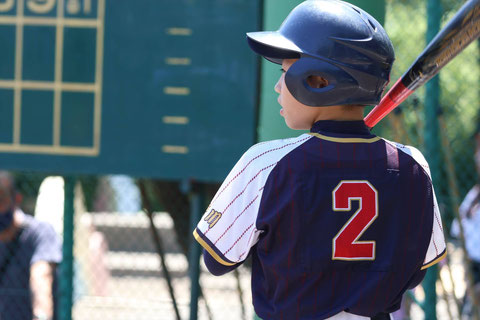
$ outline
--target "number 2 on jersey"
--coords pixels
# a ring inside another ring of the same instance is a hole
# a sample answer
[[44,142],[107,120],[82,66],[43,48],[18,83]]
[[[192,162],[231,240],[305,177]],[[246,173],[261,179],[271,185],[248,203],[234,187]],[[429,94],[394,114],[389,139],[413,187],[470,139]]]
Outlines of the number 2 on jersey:
[[333,203],[333,211],[351,211],[351,204],[352,200],[359,200],[359,206],[357,210],[332,240],[332,260],[375,260],[375,241],[357,241],[378,216],[378,197],[376,189],[366,180],[346,180],[340,182],[338,186],[332,191]]

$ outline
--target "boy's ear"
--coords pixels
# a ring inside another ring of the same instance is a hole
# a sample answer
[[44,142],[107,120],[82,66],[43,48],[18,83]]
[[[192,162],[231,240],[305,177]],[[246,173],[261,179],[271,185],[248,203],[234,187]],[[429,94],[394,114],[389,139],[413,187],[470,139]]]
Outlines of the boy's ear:
[[320,76],[314,75],[310,75],[307,79],[307,83],[311,88],[318,89],[328,86],[328,80]]

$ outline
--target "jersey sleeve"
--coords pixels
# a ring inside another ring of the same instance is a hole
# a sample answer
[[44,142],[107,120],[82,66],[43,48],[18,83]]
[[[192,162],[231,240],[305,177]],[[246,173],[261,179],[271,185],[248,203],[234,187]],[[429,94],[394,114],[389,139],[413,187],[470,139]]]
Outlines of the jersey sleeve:
[[422,269],[425,269],[429,267],[434,265],[443,259],[446,255],[446,245],[444,236],[442,223],[439,209],[435,194],[434,195],[433,203],[434,209],[434,217],[433,228],[430,242],[424,262]]
[[256,222],[265,184],[269,176],[279,160],[284,156],[312,137],[305,134],[297,138],[270,141],[258,144],[249,149],[240,159],[227,176],[208,207],[193,233],[195,238],[206,251],[219,263],[226,266],[231,266],[243,261],[247,257],[250,250],[257,242],[262,231],[257,229]]
[[59,237],[54,230],[52,226],[45,222],[40,222],[34,226],[35,229],[33,234],[34,240],[34,251],[30,262],[32,266],[35,262],[43,261],[53,263],[60,263],[62,259],[61,243]]
[[[446,255],[446,245],[441,217],[441,216],[434,189],[432,184],[433,200],[432,207],[433,205],[433,221],[432,232],[427,252],[423,263],[422,270],[434,265],[443,259]],[[429,178],[430,184],[432,181],[429,165],[421,152],[417,149],[413,147],[396,144],[399,149],[400,150],[408,154],[422,167]]]
[[480,187],[479,185],[474,185],[469,191],[467,194],[459,207],[459,213],[461,218],[464,219],[468,217],[468,213],[470,210],[478,200],[479,199]]

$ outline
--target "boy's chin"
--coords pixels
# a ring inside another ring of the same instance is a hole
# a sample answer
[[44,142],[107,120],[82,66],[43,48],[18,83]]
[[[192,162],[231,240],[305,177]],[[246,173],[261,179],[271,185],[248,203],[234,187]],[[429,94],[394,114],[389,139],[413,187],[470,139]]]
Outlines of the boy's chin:
[[295,123],[292,123],[286,120],[285,118],[285,122],[287,126],[288,127],[293,130],[310,130],[311,127],[307,125]]

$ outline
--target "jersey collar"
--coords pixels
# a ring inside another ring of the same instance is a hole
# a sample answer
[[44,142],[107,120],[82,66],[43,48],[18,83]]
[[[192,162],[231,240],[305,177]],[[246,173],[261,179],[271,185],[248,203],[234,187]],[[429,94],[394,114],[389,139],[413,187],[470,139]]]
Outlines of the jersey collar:
[[365,123],[361,120],[357,121],[341,121],[325,120],[321,120],[314,123],[310,131],[310,132],[315,133],[321,133],[326,134],[330,133],[334,134],[359,135],[364,135],[368,137],[373,137]]
[[364,121],[342,121],[322,120],[314,123],[309,134],[321,139],[334,142],[347,143],[372,143],[380,140],[380,138],[370,133],[369,128],[365,125]]

